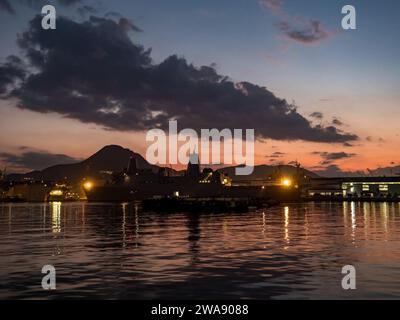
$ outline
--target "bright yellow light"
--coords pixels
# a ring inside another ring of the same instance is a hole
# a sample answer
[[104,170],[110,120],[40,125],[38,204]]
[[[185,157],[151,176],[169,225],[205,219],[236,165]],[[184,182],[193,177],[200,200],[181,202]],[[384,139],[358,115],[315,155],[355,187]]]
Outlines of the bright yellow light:
[[94,185],[90,182],[86,182],[85,184],[84,182],[84,187],[86,190],[90,190],[93,186]]
[[292,181],[289,179],[286,178],[282,179],[282,185],[286,187],[290,187],[292,185]]
[[59,196],[63,195],[63,191],[61,190],[52,190],[50,193],[51,196]]

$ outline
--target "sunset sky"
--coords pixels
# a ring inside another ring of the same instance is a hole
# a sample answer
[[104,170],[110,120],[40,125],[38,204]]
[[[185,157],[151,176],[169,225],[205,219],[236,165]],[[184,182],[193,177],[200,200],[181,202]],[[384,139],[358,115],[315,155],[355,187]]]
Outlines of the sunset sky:
[[[304,166],[315,171],[334,175],[341,172],[399,166],[400,124],[400,37],[400,2],[396,0],[362,0],[340,1],[308,0],[209,0],[195,1],[135,0],[131,1],[71,0],[45,1],[54,4],[57,10],[57,30],[41,30],[41,1],[22,1],[0,0],[0,165],[11,171],[25,171],[86,158],[107,144],[117,144],[145,155],[145,130],[156,127],[164,128],[170,118],[176,118],[183,128],[254,128],[257,136],[256,151],[256,164],[289,163],[297,159]],[[341,30],[341,7],[351,3],[357,10],[357,30]]]

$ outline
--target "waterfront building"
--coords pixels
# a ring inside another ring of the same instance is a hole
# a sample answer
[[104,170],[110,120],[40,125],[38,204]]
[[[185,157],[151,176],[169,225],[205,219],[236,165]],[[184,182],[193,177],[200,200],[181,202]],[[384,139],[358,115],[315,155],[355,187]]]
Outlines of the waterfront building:
[[387,198],[394,199],[400,199],[400,177],[347,177],[345,178],[324,178],[312,179],[308,188],[307,191],[308,196],[316,198],[321,197],[332,197],[354,199],[354,198],[371,199],[383,199]]

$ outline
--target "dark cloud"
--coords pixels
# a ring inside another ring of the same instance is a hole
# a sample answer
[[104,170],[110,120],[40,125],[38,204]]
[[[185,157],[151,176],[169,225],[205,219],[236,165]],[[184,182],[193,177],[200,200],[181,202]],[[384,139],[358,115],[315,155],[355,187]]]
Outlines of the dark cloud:
[[332,161],[344,159],[349,158],[356,156],[357,155],[353,153],[339,152],[331,152],[333,153],[327,152],[313,152],[313,154],[318,155],[320,155],[324,160],[328,161]]
[[80,159],[76,159],[71,157],[64,154],[53,154],[48,152],[42,151],[34,151],[30,150],[32,151],[27,151],[20,154],[0,153],[0,159],[8,165],[14,168],[18,168],[36,170],[40,170],[54,165],[74,163],[80,161]]
[[120,27],[126,31],[131,31],[142,32],[143,30],[138,27],[129,19],[122,17],[121,16],[118,23]]
[[118,12],[112,11],[108,12],[104,15],[107,18],[109,18],[115,21],[117,21],[118,25],[124,29],[126,31],[133,31],[138,32],[142,32],[144,31],[140,28],[135,24],[134,24],[132,20],[124,17],[123,15]]
[[7,92],[9,87],[15,85],[18,80],[23,80],[26,74],[24,68],[23,63],[21,59],[15,56],[9,56],[6,60],[6,62],[0,65],[0,99]]
[[344,124],[342,121],[336,118],[335,117],[332,121],[332,124],[336,126],[343,126]]
[[321,21],[315,20],[309,20],[299,16],[293,17],[284,10],[282,0],[260,0],[260,4],[274,15],[280,18],[279,19],[275,26],[284,34],[286,38],[305,45],[317,43],[330,37],[332,33],[324,27]]
[[330,32],[324,27],[320,21],[311,20],[301,24],[299,27],[287,21],[282,21],[277,24],[278,29],[283,32],[287,38],[300,43],[305,44],[310,44],[319,42],[326,39],[330,36]]
[[0,0],[0,11],[5,11],[11,14],[15,14],[14,8],[13,8],[8,0]]
[[282,158],[285,154],[286,153],[279,152],[275,152],[272,154],[265,157],[271,158],[271,160],[278,158]]
[[310,114],[310,117],[320,120],[324,119],[323,118],[323,113],[319,112],[314,112]]
[[319,154],[322,157],[327,160],[337,160],[349,158],[353,157],[357,154],[352,153],[340,152],[315,152],[315,154]]
[[117,22],[109,19],[91,16],[88,21],[78,23],[60,16],[57,21],[57,29],[48,32],[40,27],[40,16],[36,16],[30,23],[29,30],[21,35],[18,42],[33,73],[11,91],[9,96],[19,100],[18,107],[43,113],[56,112],[66,117],[77,119],[85,123],[95,123],[114,130],[138,131],[153,128],[167,128],[169,119],[177,119],[180,128],[192,128],[196,130],[203,128],[255,128],[258,139],[269,138],[283,140],[301,140],[332,143],[342,143],[359,139],[356,135],[342,132],[333,126],[313,126],[307,119],[297,112],[297,107],[277,97],[267,89],[248,82],[236,83],[221,75],[211,66],[195,67],[183,58],[174,55],[169,57],[159,64],[153,64],[149,51],[131,41],[126,29]]

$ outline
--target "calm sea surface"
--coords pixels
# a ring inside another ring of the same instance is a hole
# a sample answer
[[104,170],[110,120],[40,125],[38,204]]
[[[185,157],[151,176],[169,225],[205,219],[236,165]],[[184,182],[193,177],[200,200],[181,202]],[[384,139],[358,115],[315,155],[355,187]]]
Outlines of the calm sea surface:
[[[186,213],[166,214],[142,213],[131,203],[122,205],[74,203],[68,204],[53,203],[49,204],[0,204],[0,299],[12,298],[25,299],[85,298],[106,299],[220,299],[238,298],[265,299],[306,299],[337,298],[341,299],[378,298],[400,299],[400,204],[384,203],[313,203],[284,205],[244,214],[192,214]],[[354,265],[357,271],[357,290],[344,292],[341,287],[341,268],[346,265]],[[49,292],[41,288],[41,270],[44,265],[54,265],[57,273],[57,290]]]

